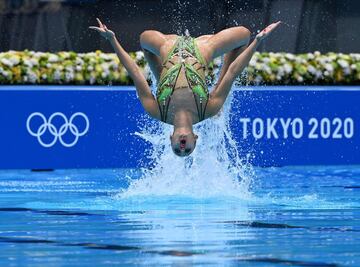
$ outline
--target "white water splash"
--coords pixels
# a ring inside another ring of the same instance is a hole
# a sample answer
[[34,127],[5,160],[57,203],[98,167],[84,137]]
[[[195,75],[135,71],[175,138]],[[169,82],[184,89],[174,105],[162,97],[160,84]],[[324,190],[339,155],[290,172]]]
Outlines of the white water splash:
[[[250,187],[253,174],[253,170],[246,160],[240,158],[238,151],[236,142],[233,137],[229,125],[231,114],[231,108],[233,100],[233,93],[231,92],[220,114],[210,119],[204,121],[194,127],[194,131],[199,137],[196,148],[192,154],[186,158],[182,158],[175,155],[171,148],[169,138],[174,127],[158,122],[144,120],[142,130],[135,135],[137,135],[152,145],[149,158],[154,163],[152,168],[145,168],[141,169],[142,175],[140,179],[130,181],[129,187],[121,192],[118,197],[123,198],[143,196],[186,196],[194,198],[229,197],[234,197],[243,199],[247,199],[251,198]],[[154,94],[156,87],[152,88]]]

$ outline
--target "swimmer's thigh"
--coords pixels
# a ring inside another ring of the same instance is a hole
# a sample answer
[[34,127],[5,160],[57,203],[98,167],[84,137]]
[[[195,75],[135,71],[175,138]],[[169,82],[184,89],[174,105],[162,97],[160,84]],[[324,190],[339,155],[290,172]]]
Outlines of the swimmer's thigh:
[[160,51],[161,47],[165,44],[167,40],[166,35],[158,31],[152,30],[147,30],[140,34],[140,42],[142,49],[146,50],[152,53],[157,56],[160,56]]
[[217,57],[221,56],[231,51],[240,47],[247,46],[249,42],[250,38],[250,31],[244,27],[240,26],[238,27],[234,27],[223,30],[207,39],[206,44],[208,50],[210,55],[211,59],[212,60]]

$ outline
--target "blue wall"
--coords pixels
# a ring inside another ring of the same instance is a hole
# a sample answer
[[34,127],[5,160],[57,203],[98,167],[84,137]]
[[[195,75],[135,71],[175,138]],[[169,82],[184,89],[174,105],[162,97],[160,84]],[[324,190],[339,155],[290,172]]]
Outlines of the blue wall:
[[[137,121],[144,112],[132,87],[105,87],[4,86],[0,88],[0,169],[17,168],[39,169],[46,168],[103,168],[134,167],[138,166],[148,145],[133,134],[138,128]],[[265,166],[335,164],[360,164],[360,137],[359,133],[360,115],[360,87],[255,87],[245,90],[235,90],[236,107],[230,123],[242,154],[253,154],[252,161],[254,165]]]

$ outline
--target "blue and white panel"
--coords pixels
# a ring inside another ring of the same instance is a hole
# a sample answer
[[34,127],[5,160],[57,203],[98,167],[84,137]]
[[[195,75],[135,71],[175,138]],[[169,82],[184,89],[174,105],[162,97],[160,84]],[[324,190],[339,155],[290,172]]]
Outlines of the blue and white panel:
[[[144,113],[132,87],[90,87],[2,86],[0,90],[0,169],[19,168],[40,169],[55,168],[130,168],[145,164],[144,150],[150,146],[133,134],[139,129],[138,121]],[[360,164],[360,137],[359,133],[360,115],[360,87],[264,87],[256,88],[236,91],[231,127],[242,155],[250,157],[252,163],[259,166],[355,164]]]

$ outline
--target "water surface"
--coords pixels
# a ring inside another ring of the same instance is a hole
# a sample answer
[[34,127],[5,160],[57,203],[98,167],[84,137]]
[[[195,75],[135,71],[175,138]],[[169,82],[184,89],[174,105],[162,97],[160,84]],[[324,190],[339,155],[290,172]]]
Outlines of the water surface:
[[[129,196],[120,191],[129,187],[129,175],[135,179],[140,175],[138,170],[62,170],[40,173],[22,170],[0,171],[0,266],[88,266],[111,265],[169,265],[188,266],[194,264],[214,266],[360,266],[360,166],[319,166],[314,167],[294,167],[255,169],[251,188],[242,195],[228,194],[226,190],[207,195],[166,194],[164,187],[160,190],[161,194],[146,194],[141,187],[135,188]],[[193,194],[198,184],[194,181]],[[152,185],[152,190],[156,190],[156,185]]]

